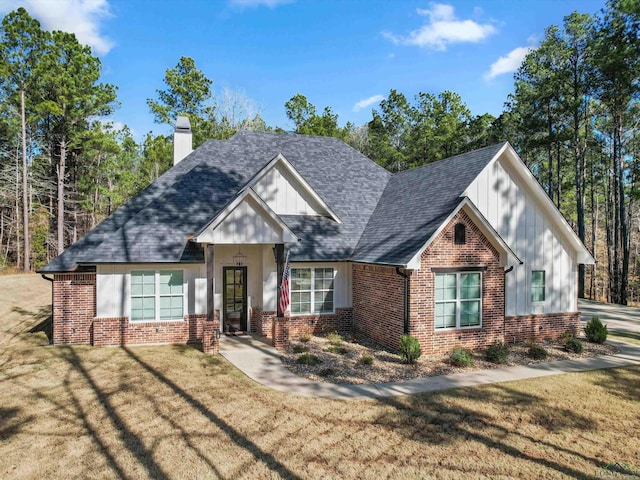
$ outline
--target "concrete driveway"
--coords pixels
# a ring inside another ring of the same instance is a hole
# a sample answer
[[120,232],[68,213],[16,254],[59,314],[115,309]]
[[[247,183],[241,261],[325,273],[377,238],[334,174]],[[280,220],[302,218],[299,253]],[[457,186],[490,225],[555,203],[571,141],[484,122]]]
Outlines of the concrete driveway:
[[578,307],[582,314],[582,322],[585,323],[594,316],[598,316],[607,326],[610,331],[623,331],[640,333],[640,308],[628,307],[619,305],[602,303],[586,300],[579,299],[578,303]]

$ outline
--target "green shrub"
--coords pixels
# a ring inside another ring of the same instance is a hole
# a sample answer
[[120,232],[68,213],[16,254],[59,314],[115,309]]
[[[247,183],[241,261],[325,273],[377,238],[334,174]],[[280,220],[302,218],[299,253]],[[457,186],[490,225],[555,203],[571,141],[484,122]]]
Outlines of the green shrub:
[[471,351],[469,349],[462,347],[454,347],[450,355],[450,360],[453,365],[460,367],[467,367],[473,365],[473,359]]
[[509,349],[508,345],[500,341],[496,341],[489,346],[485,351],[485,358],[489,361],[495,363],[502,364],[507,363],[508,358],[509,354]]
[[336,345],[332,345],[325,349],[326,352],[334,353],[335,354],[344,355],[348,353],[348,349],[342,346]]
[[562,334],[559,338],[562,343],[565,344],[569,339],[574,338],[574,333],[570,330],[566,330],[566,331],[562,333]]
[[307,333],[300,335],[299,340],[301,342],[306,343],[310,341],[312,337],[311,334]]
[[294,344],[292,347],[292,350],[295,354],[307,352],[309,351],[309,347],[305,345],[298,344]]
[[371,354],[367,353],[363,353],[358,362],[359,364],[364,365],[371,365],[375,362],[375,357]]
[[343,339],[341,335],[335,332],[333,332],[327,335],[327,339],[330,344],[334,346],[339,346],[343,343]]
[[538,360],[543,360],[547,358],[548,354],[547,350],[543,347],[538,345],[532,345],[528,350],[527,355],[533,359]]
[[334,369],[330,367],[326,367],[328,368],[324,368],[319,371],[318,374],[323,377],[334,376],[336,373],[335,369]]
[[602,323],[599,317],[595,316],[585,325],[584,332],[588,341],[594,343],[598,343],[600,344],[605,342],[607,338],[608,334],[607,326]]
[[400,341],[400,356],[403,362],[410,364],[414,364],[421,355],[421,348],[419,343],[417,339],[410,335],[403,335]]
[[297,358],[297,363],[310,366],[314,366],[319,364],[323,361],[318,357],[312,354],[308,353],[304,353]]
[[569,352],[578,353],[582,353],[584,349],[582,342],[576,338],[569,338],[571,339],[567,340],[564,346],[565,350]]

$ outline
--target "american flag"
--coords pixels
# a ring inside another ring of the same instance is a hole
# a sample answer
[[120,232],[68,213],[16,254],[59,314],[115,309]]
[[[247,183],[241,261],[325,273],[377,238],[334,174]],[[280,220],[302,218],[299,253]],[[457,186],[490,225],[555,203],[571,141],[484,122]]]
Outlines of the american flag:
[[284,271],[282,279],[280,296],[279,303],[280,311],[283,313],[288,310],[290,305],[289,288],[290,267],[289,260],[289,252],[287,252]]

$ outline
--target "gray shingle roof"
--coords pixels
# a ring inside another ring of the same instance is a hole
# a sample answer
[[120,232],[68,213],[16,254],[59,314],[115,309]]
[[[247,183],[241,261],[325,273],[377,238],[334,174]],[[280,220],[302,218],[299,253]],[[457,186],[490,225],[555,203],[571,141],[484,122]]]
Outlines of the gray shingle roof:
[[288,225],[303,240],[292,248],[292,260],[309,260],[349,259],[391,175],[342,141],[334,138],[293,135],[282,135],[241,131],[226,141],[208,141],[163,175],[41,270],[45,272],[71,271],[79,264],[114,263],[146,263],[203,262],[202,248],[187,240],[202,228],[233,199],[245,184],[274,157],[281,152],[333,210],[344,223],[339,224],[322,217],[283,216]]
[[462,200],[460,195],[504,145],[502,143],[452,157],[420,167],[395,174],[388,183],[373,213],[352,257],[353,261],[399,265],[406,265]]

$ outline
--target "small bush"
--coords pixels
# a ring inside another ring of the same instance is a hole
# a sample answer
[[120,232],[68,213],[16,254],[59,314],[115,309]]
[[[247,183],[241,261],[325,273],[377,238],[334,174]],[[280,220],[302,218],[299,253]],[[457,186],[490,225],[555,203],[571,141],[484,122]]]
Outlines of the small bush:
[[582,353],[584,349],[582,342],[576,338],[569,338],[571,339],[567,340],[564,346],[565,350],[569,352],[578,353]]
[[312,354],[308,353],[304,353],[298,357],[297,362],[299,364],[310,366],[314,366],[319,364],[323,361],[318,357]]
[[455,347],[452,351],[450,355],[450,360],[453,365],[460,367],[467,367],[473,365],[473,359],[471,351],[469,349],[462,347]]
[[324,350],[327,352],[333,353],[335,354],[344,355],[348,353],[348,349],[342,346],[336,345],[332,345]]
[[372,354],[366,353],[362,354],[362,355],[358,361],[359,364],[368,366],[373,364],[375,360],[375,358]]
[[414,364],[421,355],[421,348],[419,343],[417,339],[410,335],[403,335],[400,342],[400,355],[403,362],[410,364]]
[[570,330],[566,330],[559,338],[562,343],[565,344],[569,339],[574,338],[574,333]]
[[299,344],[295,344],[292,346],[292,350],[295,354],[307,352],[309,351],[309,347],[305,345]]
[[311,334],[306,333],[301,335],[300,334],[299,341],[305,343],[306,343],[310,341],[312,337]]
[[595,316],[585,325],[584,332],[588,341],[594,343],[598,343],[600,344],[605,342],[607,338],[608,334],[607,326],[602,323],[599,317]]
[[335,332],[334,332],[327,335],[327,339],[330,344],[334,346],[339,346],[343,343],[343,339],[341,335]]
[[508,345],[500,341],[496,341],[488,347],[485,351],[485,358],[489,361],[495,363],[502,364],[507,363],[508,358],[509,354],[509,349]]
[[538,360],[543,360],[547,358],[548,354],[547,350],[543,347],[538,345],[532,345],[528,350],[527,355],[533,359]]
[[323,377],[334,376],[336,373],[335,369],[328,367],[329,368],[324,368],[319,371],[318,374]]

